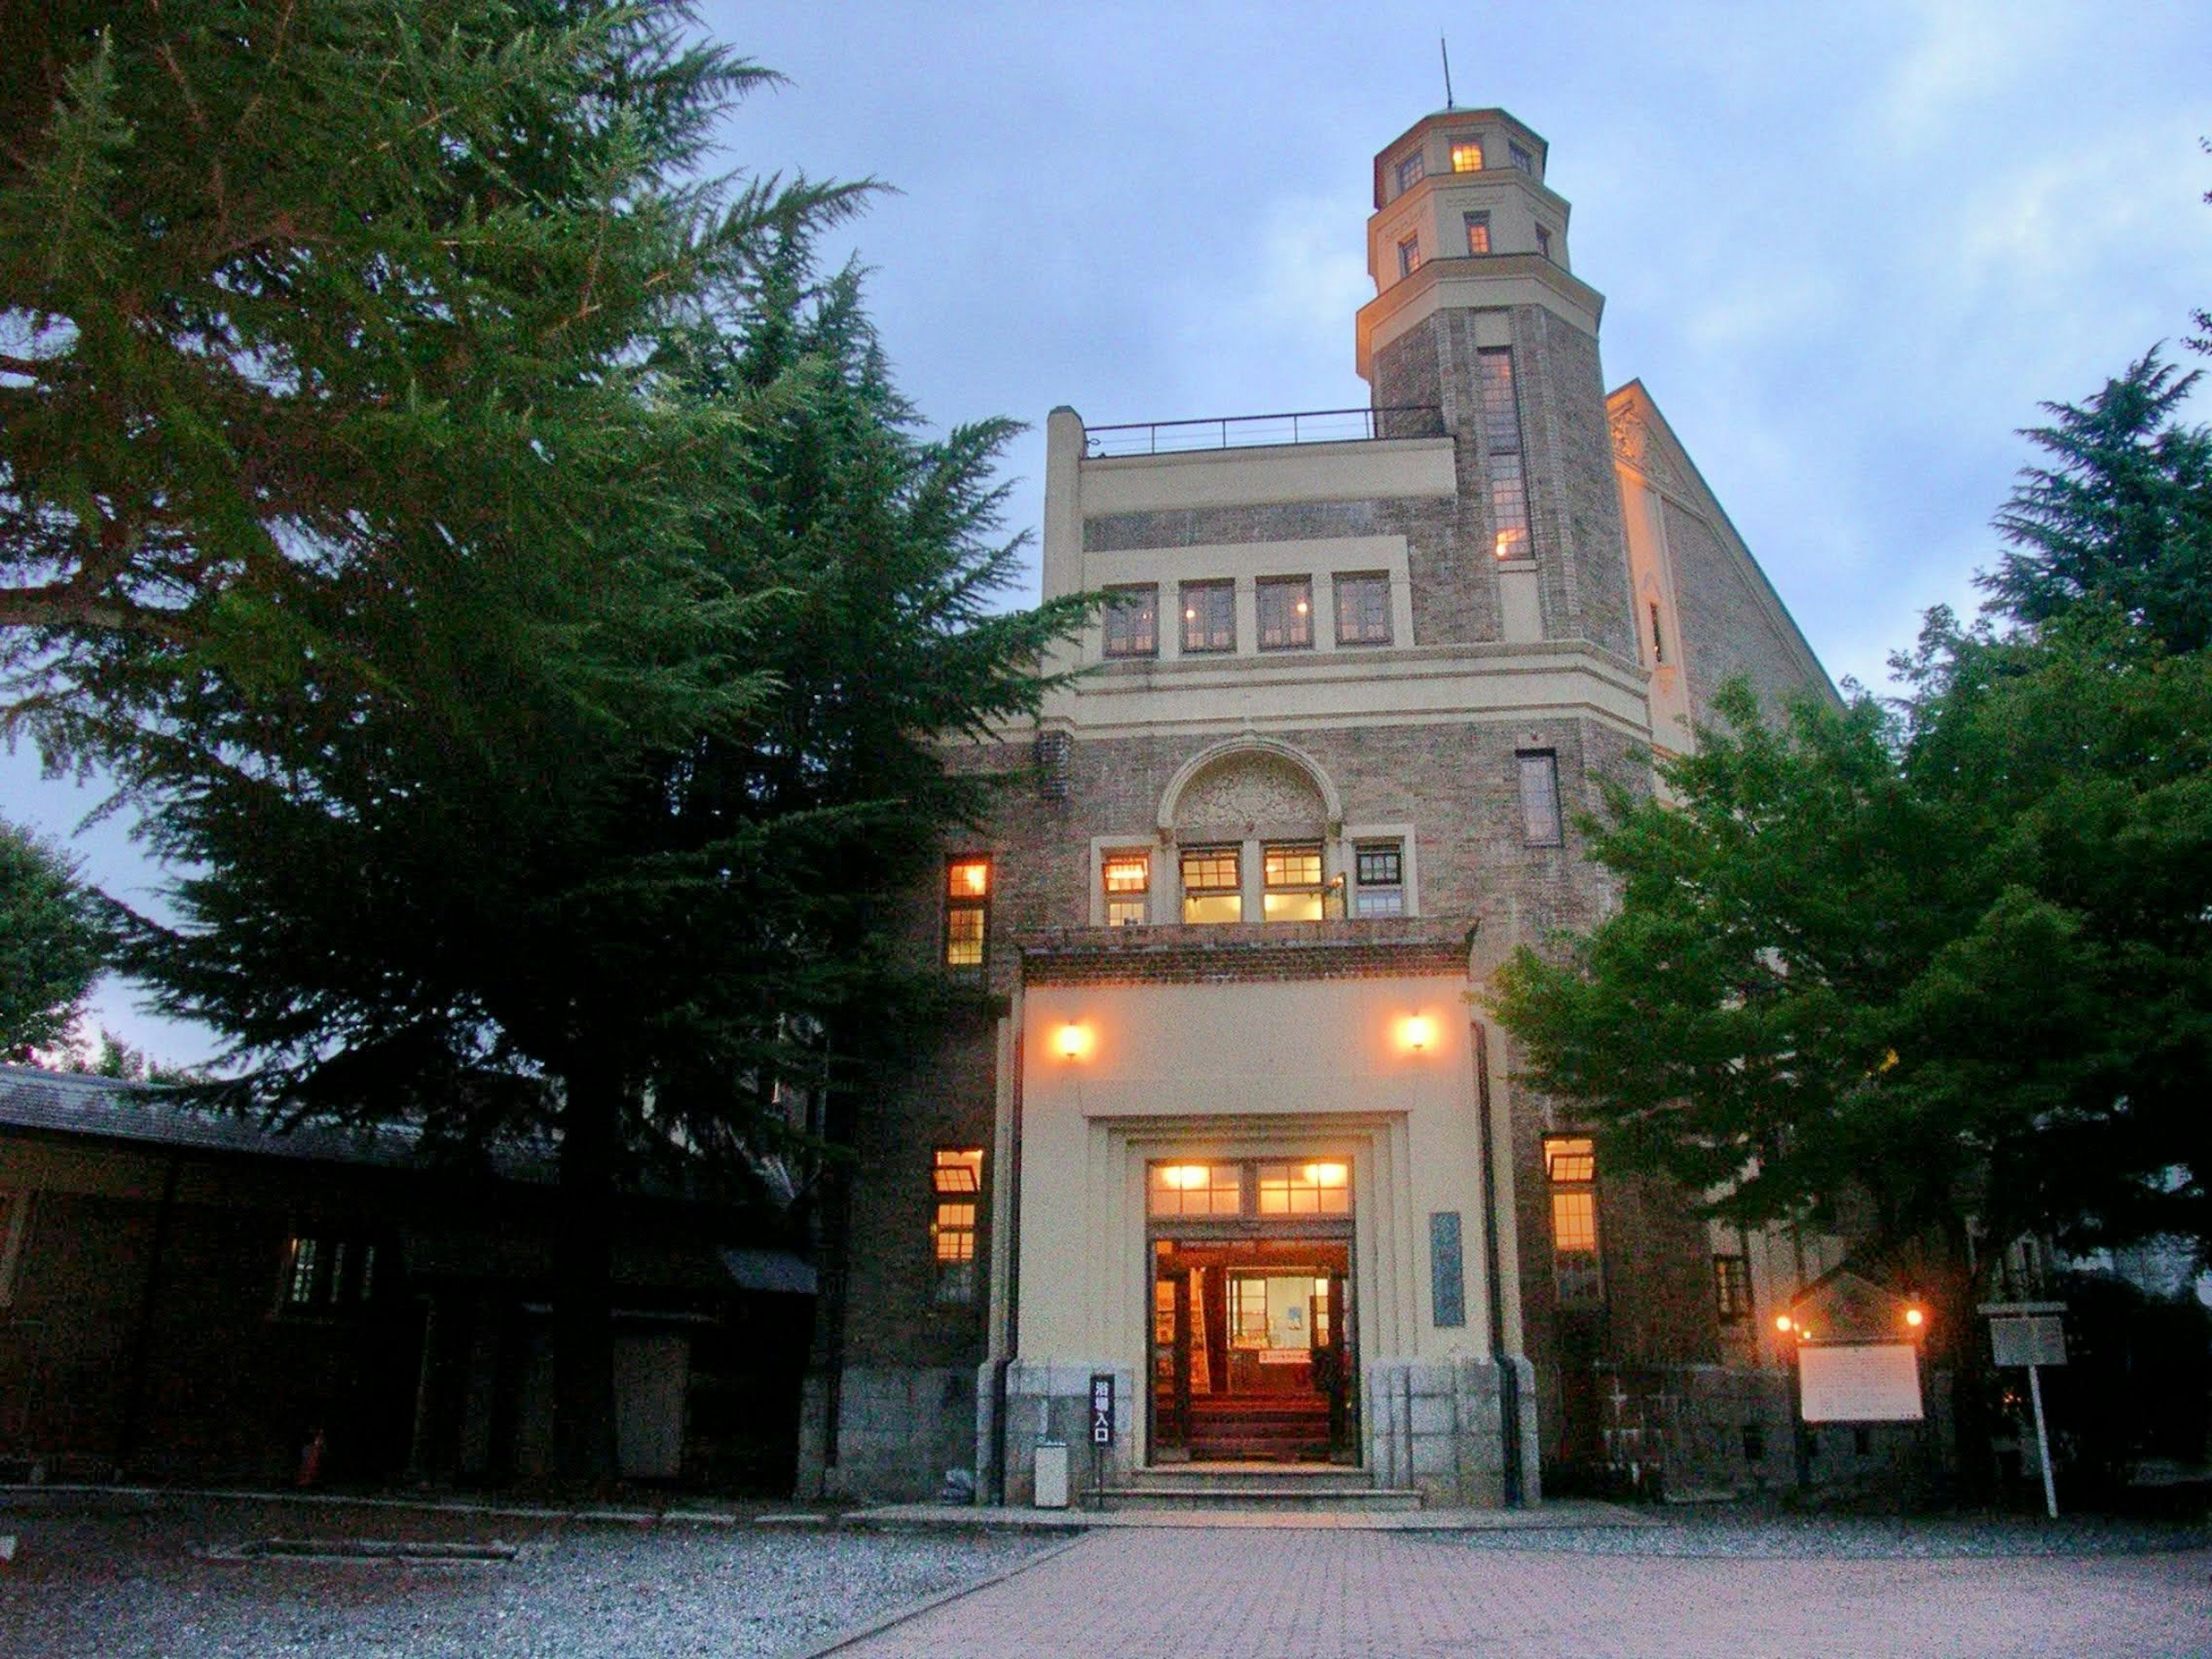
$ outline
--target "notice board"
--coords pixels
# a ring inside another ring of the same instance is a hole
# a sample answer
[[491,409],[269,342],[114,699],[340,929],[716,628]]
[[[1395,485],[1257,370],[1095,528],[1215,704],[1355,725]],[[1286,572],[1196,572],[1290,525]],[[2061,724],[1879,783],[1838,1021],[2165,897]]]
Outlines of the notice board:
[[1798,1352],[1802,1419],[1808,1423],[1832,1422],[1917,1421],[1923,1416],[1916,1345],[1906,1341],[1856,1344],[1802,1344]]

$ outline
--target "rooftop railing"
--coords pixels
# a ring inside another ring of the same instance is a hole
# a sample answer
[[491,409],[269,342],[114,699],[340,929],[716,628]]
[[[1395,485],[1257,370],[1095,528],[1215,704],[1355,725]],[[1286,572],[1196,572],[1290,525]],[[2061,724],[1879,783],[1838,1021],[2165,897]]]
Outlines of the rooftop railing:
[[1439,406],[1414,404],[1103,426],[1086,428],[1086,455],[1091,458],[1112,458],[1237,447],[1441,436],[1445,434]]

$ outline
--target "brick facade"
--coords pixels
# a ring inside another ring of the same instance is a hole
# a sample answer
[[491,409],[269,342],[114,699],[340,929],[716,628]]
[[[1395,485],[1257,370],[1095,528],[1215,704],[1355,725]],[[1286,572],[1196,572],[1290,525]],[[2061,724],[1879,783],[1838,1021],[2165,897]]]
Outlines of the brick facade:
[[[1095,1234],[1071,1255],[1028,1192],[1089,1193],[1087,1213],[1106,1217],[1144,1173],[1131,1145],[1316,1145],[1317,1124],[1468,1152],[1480,1098],[1501,1125],[1493,1165],[1413,1171],[1413,1200],[1371,1192],[1377,1259],[1358,1271],[1371,1317],[1358,1358],[1364,1468],[1443,1502],[1488,1502],[1534,1486],[1534,1464],[1596,1470],[1607,1457],[1601,1367],[1698,1368],[1717,1378],[1667,1396],[1709,1400],[1721,1419],[1767,1388],[1718,1327],[1709,1231],[1680,1194],[1600,1168],[1595,1188],[1605,1293],[1595,1308],[1559,1305],[1543,1137],[1580,1127],[1516,1087],[1503,1032],[1431,1093],[1407,1092],[1406,1064],[1378,1050],[1304,1115],[1271,1112],[1264,1051],[1312,1041],[1311,1031],[1242,1030],[1260,1059],[1172,1049],[1247,989],[1255,1010],[1291,981],[1343,983],[1303,1003],[1316,1029],[1364,1030],[1351,987],[1366,979],[1411,989],[1431,974],[1476,1019],[1486,974],[1516,946],[1595,925],[1614,899],[1574,819],[1601,809],[1604,785],[1650,788],[1649,744],[1670,682],[1645,645],[1624,504],[1638,488],[1662,497],[1652,578],[1671,599],[1697,714],[1725,674],[1747,673],[1771,706],[1794,694],[1831,695],[1817,665],[1641,387],[1604,392],[1591,292],[1568,279],[1531,286],[1522,258],[1443,260],[1425,314],[1376,301],[1370,374],[1376,406],[1427,405],[1450,442],[1447,482],[1336,445],[1302,475],[1297,452],[1272,449],[1197,471],[1182,456],[1096,465],[1063,410],[1048,488],[1045,568],[1051,592],[1087,587],[1086,559],[1153,573],[1163,630],[1178,580],[1264,580],[1273,549],[1291,572],[1399,544],[1411,634],[1380,649],[1229,653],[1099,661],[1048,705],[1040,729],[1056,747],[1049,788],[1034,769],[1036,732],[957,750],[951,763],[1005,778],[991,821],[943,850],[993,860],[986,963],[971,981],[999,1012],[946,1030],[937,1050],[883,1078],[860,1105],[840,1335],[817,1352],[801,1490],[922,1496],[964,1464],[981,1492],[1026,1498],[1028,1438],[1081,1424],[1085,1377],[1104,1371],[1131,1390],[1153,1363],[1106,1262],[1131,1259],[1132,1237]],[[1386,922],[1351,920],[1342,884],[1321,921],[1258,922],[1249,911],[1238,925],[1185,925],[1173,885],[1180,842],[1322,842],[1332,877],[1345,878],[1354,832],[1405,834],[1411,914]],[[989,1146],[990,1280],[972,1307],[933,1302],[927,1173],[934,1146]],[[1496,559],[1477,354],[1510,349],[1530,532],[1524,562]],[[1048,1069],[1040,1006],[1074,1018],[1095,992],[1109,1036],[1139,1030],[1090,1082]],[[1147,850],[1154,892],[1147,926],[1097,927],[1099,848]],[[1472,1313],[1441,1325],[1427,1289],[1435,1211],[1463,1223]],[[1187,815],[1198,763],[1247,772],[1248,823]],[[1553,757],[1564,826],[1555,846],[1528,833],[1522,780],[1528,755]],[[941,904],[917,894],[908,939],[917,963],[942,951]],[[1109,1459],[1116,1478],[1140,1479],[1146,1401],[1127,1400],[1132,1428]],[[1511,580],[1532,583],[1536,629],[1511,624]],[[1038,1145],[1008,1191],[1025,1121]],[[1036,1163],[1089,1149],[1090,1173]],[[1301,477],[1376,480],[1316,493]],[[1517,1395],[1521,1447],[1499,1449]]]

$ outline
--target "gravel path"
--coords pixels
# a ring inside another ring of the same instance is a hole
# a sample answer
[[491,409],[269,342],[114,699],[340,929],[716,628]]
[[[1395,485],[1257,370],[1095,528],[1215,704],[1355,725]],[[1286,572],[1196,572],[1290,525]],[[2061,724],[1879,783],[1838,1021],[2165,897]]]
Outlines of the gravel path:
[[[16,1561],[0,1567],[0,1654],[9,1659],[240,1659],[544,1656],[579,1659],[779,1655],[922,1597],[1001,1571],[1057,1540],[1018,1536],[678,1525],[644,1526],[215,1500],[159,1502],[87,1498],[0,1509],[0,1533],[20,1536]],[[505,1565],[208,1559],[204,1552],[267,1536],[502,1541],[520,1547],[518,1559]]]

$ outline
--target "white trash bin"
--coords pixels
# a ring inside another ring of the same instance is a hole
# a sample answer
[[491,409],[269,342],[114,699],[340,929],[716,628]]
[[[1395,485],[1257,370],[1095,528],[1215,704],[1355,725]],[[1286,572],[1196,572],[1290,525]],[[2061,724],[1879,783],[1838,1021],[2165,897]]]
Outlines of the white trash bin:
[[1034,1506],[1042,1509],[1066,1510],[1070,1504],[1069,1448],[1065,1441],[1039,1438],[1035,1443],[1035,1485]]

